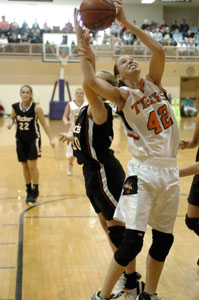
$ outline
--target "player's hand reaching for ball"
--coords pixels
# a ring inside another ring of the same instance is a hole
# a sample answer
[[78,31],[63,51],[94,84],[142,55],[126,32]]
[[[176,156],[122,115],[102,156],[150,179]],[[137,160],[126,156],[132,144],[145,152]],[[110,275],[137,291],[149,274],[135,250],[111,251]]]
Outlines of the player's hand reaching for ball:
[[122,0],[113,0],[113,2],[117,10],[117,12],[116,17],[119,22],[123,24],[125,24],[127,20],[126,21],[126,17],[122,6],[123,5],[122,1],[123,2]]

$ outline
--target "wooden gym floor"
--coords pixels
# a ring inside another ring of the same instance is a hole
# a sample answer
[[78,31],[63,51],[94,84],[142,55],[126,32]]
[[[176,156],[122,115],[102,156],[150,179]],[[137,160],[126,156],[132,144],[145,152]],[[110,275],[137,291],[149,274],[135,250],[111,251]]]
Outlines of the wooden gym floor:
[[[73,176],[69,177],[66,175],[67,163],[65,155],[66,145],[58,141],[58,133],[65,130],[61,120],[49,120],[50,127],[56,142],[55,150],[50,147],[45,133],[41,129],[42,137],[42,157],[38,163],[40,174],[40,195],[36,206],[30,207],[25,204],[25,187],[21,165],[17,161],[15,146],[15,129],[7,130],[6,126],[8,119],[0,117],[0,134],[1,138],[0,157],[1,164],[0,183],[0,300],[89,300],[92,294],[100,288],[112,255],[107,239],[89,202],[85,195],[84,184],[80,165],[74,164]],[[187,229],[184,223],[184,218],[187,207],[187,197],[191,183],[192,177],[181,178],[181,192],[179,209],[175,227],[175,241],[167,260],[157,291],[163,300],[199,300],[199,266],[197,266],[197,260],[199,256],[199,240],[196,235]],[[117,156],[125,168],[130,157],[127,148],[127,143],[122,131],[122,126],[119,118],[114,118],[115,136],[113,147]],[[137,259],[137,269],[145,279],[145,260],[151,240],[151,232],[149,228],[146,234],[143,249]],[[180,131],[183,138],[190,139],[193,133],[195,118],[187,118],[179,121]],[[179,167],[187,166],[195,161],[196,149],[180,151],[178,157]]]

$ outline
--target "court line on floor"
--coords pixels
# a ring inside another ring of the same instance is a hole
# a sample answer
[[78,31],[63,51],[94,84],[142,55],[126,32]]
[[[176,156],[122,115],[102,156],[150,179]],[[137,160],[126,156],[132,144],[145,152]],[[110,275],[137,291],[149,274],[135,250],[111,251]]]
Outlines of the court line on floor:
[[[33,206],[31,206],[26,209],[20,214],[19,223],[19,227],[18,244],[17,263],[16,285],[15,294],[15,300],[22,300],[22,293],[23,273],[23,243],[24,223],[24,218],[26,218],[25,215],[30,210],[43,205],[54,203],[54,202],[63,201],[73,198],[85,197],[85,194],[80,194],[78,195],[66,195],[64,198],[37,203]],[[90,217],[94,217],[96,216],[92,216]]]

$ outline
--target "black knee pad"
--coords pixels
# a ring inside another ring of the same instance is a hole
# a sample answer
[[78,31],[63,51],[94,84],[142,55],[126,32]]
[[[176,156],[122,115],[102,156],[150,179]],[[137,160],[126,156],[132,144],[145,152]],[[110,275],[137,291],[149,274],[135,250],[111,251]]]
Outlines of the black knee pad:
[[123,226],[110,226],[112,227],[108,227],[108,231],[109,237],[111,241],[115,246],[117,248],[118,248],[122,241],[124,237],[125,227]]
[[166,258],[173,243],[174,239],[174,238],[173,234],[165,233],[152,229],[152,235],[153,241],[151,246],[149,250],[149,253],[152,258],[160,262],[164,262]]
[[127,229],[125,231],[124,238],[122,242],[118,248],[114,255],[114,257],[117,263],[123,266],[127,266],[129,262],[133,260],[141,250],[143,245],[143,242],[144,232],[135,230]]
[[185,222],[187,226],[190,230],[193,230],[199,237],[199,218],[189,218],[186,214]]

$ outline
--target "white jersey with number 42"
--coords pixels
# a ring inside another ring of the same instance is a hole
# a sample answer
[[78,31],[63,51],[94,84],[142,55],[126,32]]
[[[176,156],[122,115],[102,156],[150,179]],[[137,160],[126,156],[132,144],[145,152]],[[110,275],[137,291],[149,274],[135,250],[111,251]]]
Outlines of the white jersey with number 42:
[[121,87],[130,91],[130,94],[122,110],[126,120],[133,130],[128,135],[129,151],[132,152],[134,157],[150,157],[175,158],[177,155],[180,139],[179,130],[175,116],[166,95],[166,91],[162,88],[159,87],[147,79],[142,79],[140,87],[137,89],[131,89],[127,87]]

